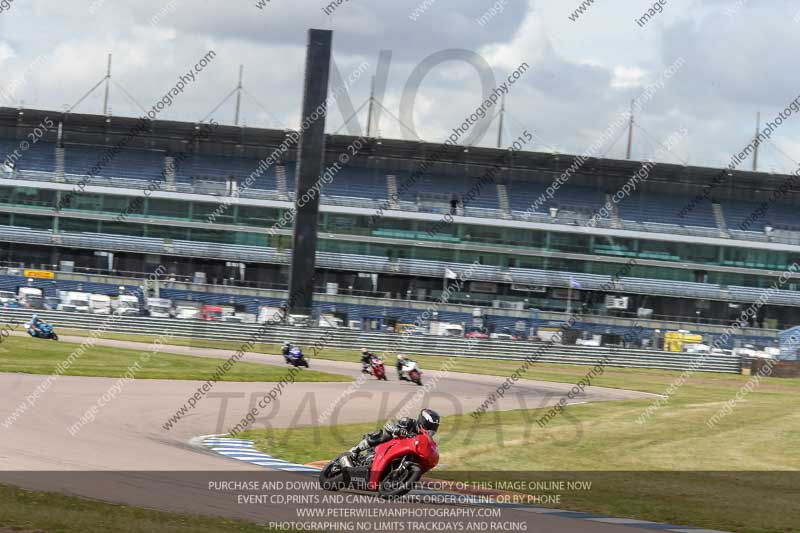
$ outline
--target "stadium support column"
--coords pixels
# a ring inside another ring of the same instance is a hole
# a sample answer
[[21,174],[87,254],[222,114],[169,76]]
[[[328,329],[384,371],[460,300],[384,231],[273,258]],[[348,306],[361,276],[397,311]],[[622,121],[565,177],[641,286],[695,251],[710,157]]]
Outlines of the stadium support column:
[[332,32],[327,30],[309,29],[308,36],[301,125],[296,176],[295,214],[288,300],[288,313],[310,315],[312,309],[319,208],[319,180],[324,164],[326,104],[331,53]]

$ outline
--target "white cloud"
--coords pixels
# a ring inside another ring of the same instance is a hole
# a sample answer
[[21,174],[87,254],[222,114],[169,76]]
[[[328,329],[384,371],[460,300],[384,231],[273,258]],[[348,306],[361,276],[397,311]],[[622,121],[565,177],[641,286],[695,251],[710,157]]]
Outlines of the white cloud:
[[613,70],[613,78],[611,81],[611,87],[618,89],[629,89],[643,86],[643,80],[646,74],[642,69],[636,67],[616,66]]
[[[74,102],[104,75],[107,52],[114,52],[113,77],[145,107],[211,47],[219,54],[210,68],[167,112],[170,119],[195,120],[205,115],[235,86],[239,64],[245,64],[245,87],[267,110],[245,96],[242,119],[250,126],[278,127],[299,124],[306,31],[310,26],[334,29],[334,57],[344,75],[366,59],[374,70],[380,49],[392,49],[393,55],[384,105],[396,116],[405,82],[416,65],[431,54],[450,47],[478,51],[492,67],[497,81],[525,60],[532,68],[508,96],[509,135],[526,127],[562,152],[582,152],[632,99],[680,55],[687,63],[636,119],[657,140],[685,125],[691,133],[680,154],[692,163],[721,165],[752,136],[756,110],[767,120],[800,92],[791,70],[800,50],[793,2],[745,2],[735,16],[725,14],[729,1],[713,0],[697,5],[684,0],[671,0],[657,23],[640,28],[633,22],[642,5],[632,0],[596,3],[590,15],[573,22],[566,17],[578,2],[513,2],[482,28],[475,21],[489,4],[442,0],[414,22],[407,17],[417,3],[349,1],[327,17],[317,0],[272,1],[261,11],[254,6],[255,0],[140,0],[128,3],[105,0],[91,16],[88,0],[32,1],[16,4],[0,18],[0,68],[13,79],[40,56],[51,58],[19,83],[16,97],[28,105],[58,110]],[[427,75],[418,95],[414,115],[421,137],[440,141],[481,99],[480,83],[472,66],[448,61]],[[799,157],[800,115],[782,125],[775,141],[793,157]],[[140,110],[112,86],[112,109],[116,115],[138,115]],[[789,160],[767,148],[761,157],[764,168],[790,168]],[[369,72],[350,91],[356,109],[369,95]],[[400,127],[384,113],[380,132],[385,136],[401,136]],[[79,110],[100,112],[102,90],[83,102]],[[233,122],[232,100],[214,116],[222,123]],[[331,132],[343,123],[337,107],[327,119]],[[641,136],[635,136],[635,153],[646,153],[649,148]],[[624,152],[624,143],[619,143],[607,155],[620,158]],[[491,129],[483,144],[492,145],[495,135]],[[158,25],[150,21],[161,12]]]

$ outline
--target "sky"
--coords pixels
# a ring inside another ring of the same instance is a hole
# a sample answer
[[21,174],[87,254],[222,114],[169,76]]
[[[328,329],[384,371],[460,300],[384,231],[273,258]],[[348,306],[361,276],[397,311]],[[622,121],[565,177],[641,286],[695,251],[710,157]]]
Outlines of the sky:
[[[172,120],[201,121],[210,117],[222,124],[234,124],[235,98],[222,102],[235,89],[240,64],[245,66],[240,124],[251,127],[298,128],[300,121],[305,46],[309,27],[333,30],[333,62],[349,87],[328,110],[327,131],[364,134],[371,79],[379,70],[387,74],[375,136],[442,142],[520,65],[527,65],[517,81],[507,89],[503,144],[510,143],[527,129],[534,139],[525,150],[625,158],[627,127],[612,126],[637,97],[633,134],[633,159],[655,158],[672,163],[722,167],[754,137],[757,111],[764,125],[800,96],[800,76],[794,62],[800,55],[800,4],[786,0],[665,0],[658,1],[604,0],[354,0],[332,1],[296,0],[0,0],[0,105],[92,113],[102,113],[103,85],[73,107],[105,74],[107,55],[113,53],[110,113],[116,116],[140,116],[212,49],[215,56],[158,117]],[[760,148],[759,171],[786,172],[795,170],[800,160],[800,112],[791,112]],[[469,142],[487,147],[496,145],[499,105],[492,105],[480,129],[486,134]],[[672,133],[688,132],[671,152],[658,149]],[[416,90],[408,85],[415,73],[422,80]],[[598,143],[605,131],[613,132],[607,142]],[[739,168],[751,169],[751,159]]]

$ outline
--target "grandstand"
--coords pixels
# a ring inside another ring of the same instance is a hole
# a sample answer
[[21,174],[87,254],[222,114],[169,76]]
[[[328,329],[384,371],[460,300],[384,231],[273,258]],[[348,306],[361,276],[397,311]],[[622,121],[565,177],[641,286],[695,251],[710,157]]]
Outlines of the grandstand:
[[[585,314],[634,318],[644,309],[648,316],[675,318],[693,322],[721,323],[737,315],[800,258],[800,230],[791,193],[742,230],[743,223],[789,176],[734,171],[690,210],[683,209],[723,170],[660,164],[651,171],[649,179],[593,227],[586,224],[642,164],[634,161],[589,159],[550,200],[536,204],[551,183],[574,162],[571,156],[530,152],[516,152],[506,162],[494,182],[467,204],[460,199],[504,152],[487,148],[451,149],[410,187],[401,186],[438,148],[437,144],[366,138],[365,148],[322,189],[317,289],[415,301],[439,298],[447,272],[472,271],[470,281],[456,298],[460,302],[549,311],[582,310]],[[16,155],[0,176],[0,239],[5,261],[36,267],[71,261],[76,267],[106,271],[146,272],[163,263],[173,277],[202,274],[211,282],[258,287],[286,287],[292,228],[277,223],[294,203],[295,150],[291,150],[244,188],[245,179],[288,137],[285,131],[219,126],[205,139],[197,137],[198,124],[154,121],[149,132],[131,139],[91,176],[87,175],[133,127],[135,119],[4,108],[0,109],[0,151]],[[775,328],[798,323],[800,296],[793,278],[773,292],[752,325]],[[20,141],[47,116],[61,126],[22,152]],[[348,136],[328,136],[325,164],[332,165],[354,139]],[[605,296],[628,297],[627,308],[608,309]],[[108,269],[107,256],[95,252],[113,253],[113,267]],[[440,225],[443,215],[453,215],[452,223]]]

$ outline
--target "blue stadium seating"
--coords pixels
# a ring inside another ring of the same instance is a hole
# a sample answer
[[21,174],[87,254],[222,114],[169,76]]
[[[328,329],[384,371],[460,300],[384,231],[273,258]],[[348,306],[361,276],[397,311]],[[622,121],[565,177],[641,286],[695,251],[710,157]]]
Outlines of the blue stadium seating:
[[[681,211],[691,199],[687,197],[636,191],[618,204],[621,228],[664,233],[677,233],[715,237],[721,236],[709,201],[701,202],[681,217]],[[607,195],[603,190],[564,183],[550,200],[546,201],[532,214],[526,212],[545,191],[555,177],[553,173],[542,173],[538,180],[530,182],[514,180],[507,184],[508,199],[512,217],[541,222],[576,224],[586,220],[604,205]],[[734,238],[760,241],[769,240],[763,233],[766,225],[791,233],[771,236],[776,242],[800,242],[800,228],[794,207],[778,203],[771,205],[764,216],[750,223],[745,232],[739,226],[758,207],[759,203],[742,201],[724,201],[722,205],[730,236]],[[322,201],[329,204],[370,206],[389,197],[385,170],[345,168],[335,174],[332,181],[322,188]],[[134,188],[146,187],[146,181],[159,178],[164,170],[165,151],[126,148],[115,155],[110,162],[98,170],[92,183]],[[401,191],[399,208],[404,210],[438,212],[448,210],[451,197],[464,195],[475,185],[479,176],[426,176],[419,177],[413,185]],[[203,181],[223,181],[233,175],[242,183],[259,165],[259,159],[200,155],[188,155],[177,167],[178,191],[192,192],[194,184]],[[65,144],[65,172],[70,183],[78,180],[101,161],[109,148],[103,146]],[[55,171],[55,144],[41,141],[29,147],[17,163],[17,171],[36,171],[28,177],[37,180],[49,179],[43,174]],[[501,212],[496,186],[487,183],[467,207],[465,215],[479,217],[509,217]],[[272,165],[243,193],[243,197],[287,199],[278,193],[276,170]],[[286,169],[288,200],[293,198],[295,165],[288,162]],[[8,154],[19,148],[19,139],[0,139],[0,149]],[[411,171],[395,172],[398,184],[402,184]],[[559,207],[558,218],[551,219],[548,207]],[[608,227],[612,221],[600,219],[598,226]]]
[[663,194],[637,192],[622,200],[618,205],[619,215],[622,220],[630,220],[636,222],[647,222],[685,226],[717,228],[710,202],[698,204],[694,209],[686,211],[683,217],[679,215],[690,200],[686,197]]

